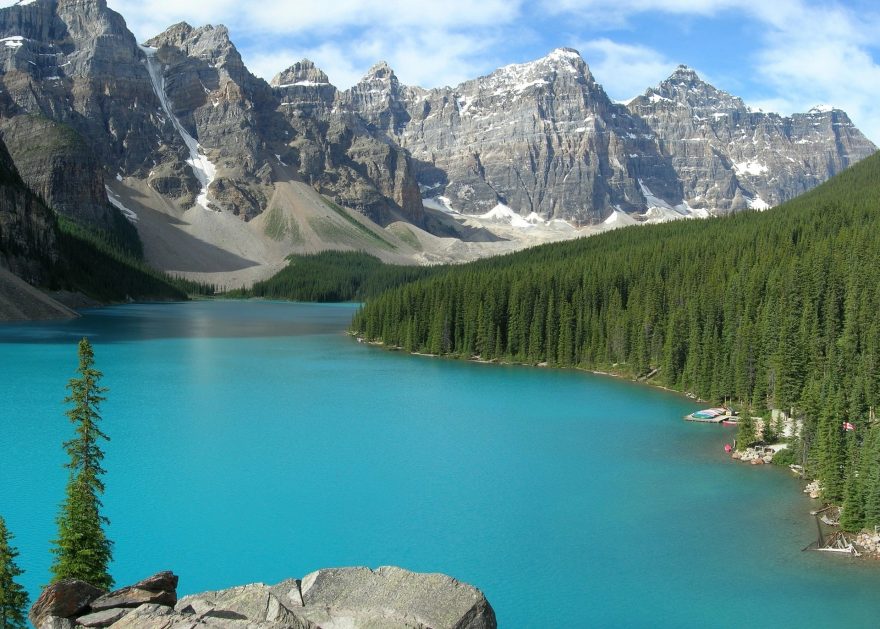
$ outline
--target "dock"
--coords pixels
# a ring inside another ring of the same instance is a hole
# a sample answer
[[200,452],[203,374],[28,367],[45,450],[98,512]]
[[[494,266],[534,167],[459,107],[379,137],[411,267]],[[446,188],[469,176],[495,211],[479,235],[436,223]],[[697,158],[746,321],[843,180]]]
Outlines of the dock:
[[722,407],[715,407],[717,408],[706,409],[694,412],[683,417],[687,421],[702,423],[720,424],[726,422],[730,422],[735,423],[738,418],[729,409]]
[[683,417],[687,421],[701,423],[720,424],[726,421],[736,421],[738,418],[732,415],[725,415],[709,418],[695,417],[692,413]]

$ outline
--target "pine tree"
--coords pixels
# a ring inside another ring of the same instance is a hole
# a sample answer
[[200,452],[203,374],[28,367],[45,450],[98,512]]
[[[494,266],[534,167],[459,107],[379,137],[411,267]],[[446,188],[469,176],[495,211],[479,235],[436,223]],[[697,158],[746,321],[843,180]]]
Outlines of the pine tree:
[[13,536],[6,528],[5,520],[0,515],[0,629],[25,629],[27,625],[25,612],[28,602],[28,595],[22,586],[14,580],[24,572],[14,563],[19,551],[9,543]]
[[748,407],[744,407],[740,412],[737,428],[737,437],[736,441],[738,450],[744,450],[757,441],[757,435],[755,423],[751,415],[751,411]]
[[76,427],[76,437],[63,445],[71,460],[66,466],[70,472],[66,495],[57,519],[59,534],[52,551],[56,559],[51,568],[53,583],[69,577],[79,579],[108,590],[114,583],[107,570],[112,556],[112,542],[106,538],[103,527],[109,521],[100,514],[101,503],[99,496],[105,491],[101,477],[104,473],[101,463],[104,456],[98,441],[110,439],[97,427],[101,418],[98,409],[107,389],[98,385],[103,373],[94,368],[94,357],[92,348],[87,338],[79,342],[79,356],[78,377],[72,378],[67,385],[71,393],[64,401],[73,405],[66,413]]

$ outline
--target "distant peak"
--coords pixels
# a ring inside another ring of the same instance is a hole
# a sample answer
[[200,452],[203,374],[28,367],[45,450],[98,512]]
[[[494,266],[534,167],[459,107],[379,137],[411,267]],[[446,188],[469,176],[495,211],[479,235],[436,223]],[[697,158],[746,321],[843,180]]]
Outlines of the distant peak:
[[579,51],[573,48],[567,47],[561,47],[553,50],[547,55],[549,58],[553,58],[573,60],[582,60],[582,57]]
[[373,65],[368,71],[364,77],[363,81],[368,81],[374,79],[387,80],[396,79],[394,72],[387,62],[383,60]]
[[271,84],[274,87],[306,86],[329,85],[329,77],[309,59],[302,59],[278,74],[272,79]]
[[701,81],[701,79],[695,70],[684,64],[679,64],[670,76],[668,80],[682,80],[690,82],[693,81]]

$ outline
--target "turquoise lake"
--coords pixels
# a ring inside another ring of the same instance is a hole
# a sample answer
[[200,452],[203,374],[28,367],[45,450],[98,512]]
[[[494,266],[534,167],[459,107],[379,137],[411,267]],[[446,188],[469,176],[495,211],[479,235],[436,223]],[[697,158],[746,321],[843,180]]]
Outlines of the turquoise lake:
[[361,345],[344,333],[355,306],[220,301],[161,305],[133,305],[96,310],[73,322],[0,326],[0,510],[13,534],[31,596],[48,580],[49,548],[66,479],[61,443],[73,433],[61,403],[77,363],[76,341],[88,335],[110,393],[102,409],[107,434],[105,510],[115,545],[113,575],[120,586],[167,568],[179,573],[181,594],[257,581],[273,583],[323,567],[399,565],[416,571],[443,572],[482,588],[504,627],[688,627],[760,625],[790,627],[876,627],[880,622],[880,564],[800,551],[816,537],[808,500],[788,470],[735,464],[722,451],[731,429],[685,423],[681,416],[699,407],[682,396],[608,377],[568,371],[477,364],[410,356]]

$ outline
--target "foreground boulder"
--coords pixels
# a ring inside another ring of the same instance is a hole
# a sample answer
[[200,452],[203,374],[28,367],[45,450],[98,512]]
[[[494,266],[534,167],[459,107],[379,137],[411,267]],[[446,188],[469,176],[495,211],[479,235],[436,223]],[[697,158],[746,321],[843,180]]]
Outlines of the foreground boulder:
[[62,619],[75,617],[87,610],[90,603],[104,593],[104,591],[83,581],[75,579],[64,579],[45,588],[29,610],[29,619],[32,624],[39,629],[45,626],[54,627],[63,627]]
[[304,577],[300,589],[304,606],[299,613],[322,627],[333,626],[423,628],[483,629],[497,626],[494,612],[483,594],[475,588],[442,574],[413,573],[396,567],[382,567],[374,571],[367,568],[347,568],[319,570]]
[[[301,580],[291,579],[274,586],[259,583],[187,596],[176,602],[177,577],[170,572],[160,573],[134,585],[103,595],[100,589],[87,595],[80,582],[47,589],[37,602],[43,601],[42,615],[34,616],[35,603],[31,618],[37,629],[74,629],[78,627],[125,629],[340,629],[495,629],[497,625],[494,612],[483,594],[475,588],[444,575],[415,573],[394,567],[383,567],[376,570],[365,568],[320,569]],[[69,590],[71,602],[66,605],[48,605]],[[80,588],[82,596],[73,596]]]

